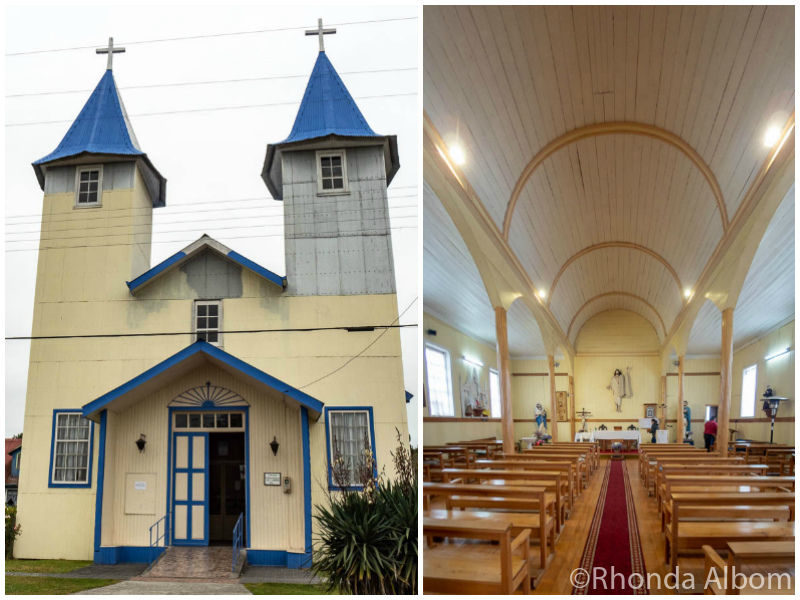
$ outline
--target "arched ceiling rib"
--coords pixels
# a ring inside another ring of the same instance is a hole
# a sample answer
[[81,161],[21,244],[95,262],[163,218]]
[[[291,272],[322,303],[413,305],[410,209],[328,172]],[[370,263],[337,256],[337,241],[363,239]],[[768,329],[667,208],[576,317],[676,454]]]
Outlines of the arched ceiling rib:
[[561,267],[549,289],[550,298],[555,292],[559,280],[563,274],[573,262],[589,253],[606,248],[626,248],[642,252],[657,260],[669,271],[676,283],[678,294],[683,294],[683,287],[677,273],[674,269],[662,256],[650,249],[630,242],[614,241],[616,242],[604,242],[590,246],[579,251],[570,257]]
[[645,299],[625,291],[612,291],[602,293],[586,301],[578,310],[567,328],[567,334],[570,340],[575,344],[579,331],[585,323],[594,316],[607,310],[622,309],[629,310],[638,314],[650,322],[658,337],[659,341],[663,342],[666,332],[664,322],[656,309]]
[[590,125],[571,131],[550,142],[535,155],[525,167],[516,183],[505,211],[503,226],[503,236],[508,239],[515,208],[524,187],[535,170],[540,167],[545,160],[560,149],[584,139],[604,135],[627,134],[651,137],[674,147],[688,158],[701,173],[709,185],[718,209],[723,231],[726,229],[729,221],[723,196],[719,185],[711,169],[694,149],[684,140],[673,133],[648,124],[631,122],[611,122]]

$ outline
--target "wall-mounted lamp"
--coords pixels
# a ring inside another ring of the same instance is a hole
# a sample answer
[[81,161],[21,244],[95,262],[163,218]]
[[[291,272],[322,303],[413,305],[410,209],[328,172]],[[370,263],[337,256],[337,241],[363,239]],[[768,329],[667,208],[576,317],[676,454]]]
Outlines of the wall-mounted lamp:
[[784,355],[792,351],[792,347],[786,347],[786,349],[782,351],[772,354],[766,357],[765,356],[765,361],[768,361],[773,359]]
[[273,436],[273,440],[269,443],[269,447],[270,446],[274,456],[277,455],[278,447],[279,449],[279,444],[275,436]]
[[484,366],[483,363],[475,359],[468,357],[465,355],[466,356],[462,356],[462,360],[467,363],[475,367],[480,368]]
[[135,443],[140,452],[140,453],[144,451],[146,443],[146,438],[145,434],[142,433]]
[[426,333],[430,336],[435,336],[437,335],[437,331],[434,329],[427,329]]

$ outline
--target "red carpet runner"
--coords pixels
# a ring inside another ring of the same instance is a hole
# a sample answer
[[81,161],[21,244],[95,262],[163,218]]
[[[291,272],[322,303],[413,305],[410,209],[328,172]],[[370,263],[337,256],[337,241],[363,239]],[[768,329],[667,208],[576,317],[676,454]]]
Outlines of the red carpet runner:
[[[573,586],[573,594],[609,595],[614,594],[647,594],[646,573],[628,473],[624,460],[609,460],[599,498],[580,566],[588,574],[588,584],[583,587]],[[573,584],[583,584],[587,578],[573,578]]]

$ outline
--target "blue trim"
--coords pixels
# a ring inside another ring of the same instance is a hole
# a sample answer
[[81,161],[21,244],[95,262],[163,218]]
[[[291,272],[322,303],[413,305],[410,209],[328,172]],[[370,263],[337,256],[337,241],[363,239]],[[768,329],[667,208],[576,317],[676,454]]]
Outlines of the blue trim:
[[[168,270],[189,256],[186,254],[185,250],[181,250],[166,259],[126,284],[132,296],[140,288],[162,273]],[[231,249],[225,256],[240,265],[280,287],[285,289],[287,282],[286,277],[282,277],[238,253]]]
[[329,418],[329,413],[333,411],[367,411],[369,424],[372,454],[373,456],[373,476],[377,480],[377,456],[374,426],[373,407],[369,406],[340,406],[335,407],[325,407],[326,455],[326,460],[328,464],[328,489],[334,491],[358,491],[364,488],[361,485],[351,486],[344,488],[334,485],[332,480],[331,457],[330,427]]
[[[168,414],[168,438],[169,442],[167,463],[168,467],[168,479],[170,483],[167,487],[167,502],[169,523],[168,528],[170,535],[171,543],[174,543],[174,508],[170,503],[173,495],[174,475],[172,462],[173,433],[172,424],[174,419],[173,414],[177,412],[225,412],[242,411],[245,415],[245,430],[244,434],[245,456],[246,514],[245,513],[246,535],[245,546],[250,543],[251,536],[250,521],[250,458],[249,435],[249,406],[239,406],[233,405],[222,407],[169,407]],[[207,462],[206,475],[206,496],[207,500],[206,511],[206,530],[208,538],[209,529],[208,490],[210,479],[208,473],[209,439],[206,443]],[[183,432],[175,432],[176,436]],[[175,544],[179,546],[188,544]],[[170,545],[170,539],[166,543]],[[184,435],[191,433],[187,431]]]
[[11,466],[11,470],[10,475],[13,477],[19,477],[19,458],[21,450],[21,446],[19,446],[7,454],[12,457]]
[[278,275],[236,252],[232,250],[226,255],[236,262],[281,287],[285,289],[287,284],[287,279]]
[[309,568],[311,565],[311,553],[293,553],[285,551],[273,550],[261,550],[247,549],[247,563],[256,566],[281,566],[291,568]]
[[68,483],[54,482],[52,478],[55,447],[55,438],[57,415],[60,413],[82,413],[82,409],[53,409],[53,414],[50,449],[50,460],[48,474],[48,488],[91,488],[94,435],[94,423],[90,421],[89,445],[87,475],[87,483]]
[[102,410],[100,417],[100,425],[98,455],[98,465],[97,484],[95,514],[94,547],[95,552],[99,552],[101,545],[102,514],[104,483],[104,470],[107,422],[107,410]]
[[[176,476],[179,472],[187,473],[187,500],[181,500],[173,499],[173,506],[172,543],[177,546],[207,546],[209,541],[209,432],[174,432],[172,443],[176,443],[179,437],[187,437],[188,441],[187,448],[187,467],[183,468],[173,467],[171,474],[172,478],[173,498],[175,493]],[[204,508],[204,530],[202,539],[192,539],[193,507],[202,503],[193,499],[193,477],[202,470],[203,473],[205,488],[202,504]],[[175,533],[175,508],[179,505],[186,505],[187,512],[186,538],[177,539]],[[195,440],[201,436],[204,440],[205,455],[203,469],[198,469],[193,464],[193,448]],[[168,417],[172,420],[172,410]]]
[[310,555],[312,548],[312,518],[311,495],[310,451],[308,410],[302,406],[301,413],[303,473],[304,513],[305,543],[305,553]]
[[126,284],[132,294],[136,289],[155,277],[162,272],[186,256],[185,252],[179,251],[144,273]]
[[127,546],[121,546],[119,547],[101,547],[94,552],[94,562],[97,564],[140,563],[151,563],[165,551],[167,547],[149,547]]
[[297,401],[302,405],[319,414],[323,408],[324,404],[318,400],[239,359],[221,349],[202,340],[199,340],[122,385],[83,406],[83,415],[87,417],[95,412],[106,408],[111,402],[166,371],[197,353],[201,353],[221,361],[248,376]]

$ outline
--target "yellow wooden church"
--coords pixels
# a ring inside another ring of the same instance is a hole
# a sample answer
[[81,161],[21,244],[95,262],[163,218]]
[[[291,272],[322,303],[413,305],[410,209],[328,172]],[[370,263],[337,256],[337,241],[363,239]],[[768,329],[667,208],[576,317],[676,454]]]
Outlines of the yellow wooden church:
[[26,447],[19,486],[18,519],[23,531],[14,548],[17,558],[89,559],[99,563],[150,561],[170,546],[199,546],[240,541],[250,564],[307,567],[312,547],[312,510],[335,485],[328,470],[334,452],[343,459],[352,483],[367,448],[390,474],[397,432],[407,440],[406,412],[396,297],[386,190],[399,167],[396,137],[373,132],[322,48],[320,27],[320,50],[289,137],[267,146],[261,177],[275,200],[284,202],[286,275],[276,274],[206,235],[154,266],[150,261],[153,211],[166,204],[166,180],[139,145],[112,75],[113,42],[109,43],[107,70],[56,150],[32,164],[44,193],[29,376],[24,425]]

